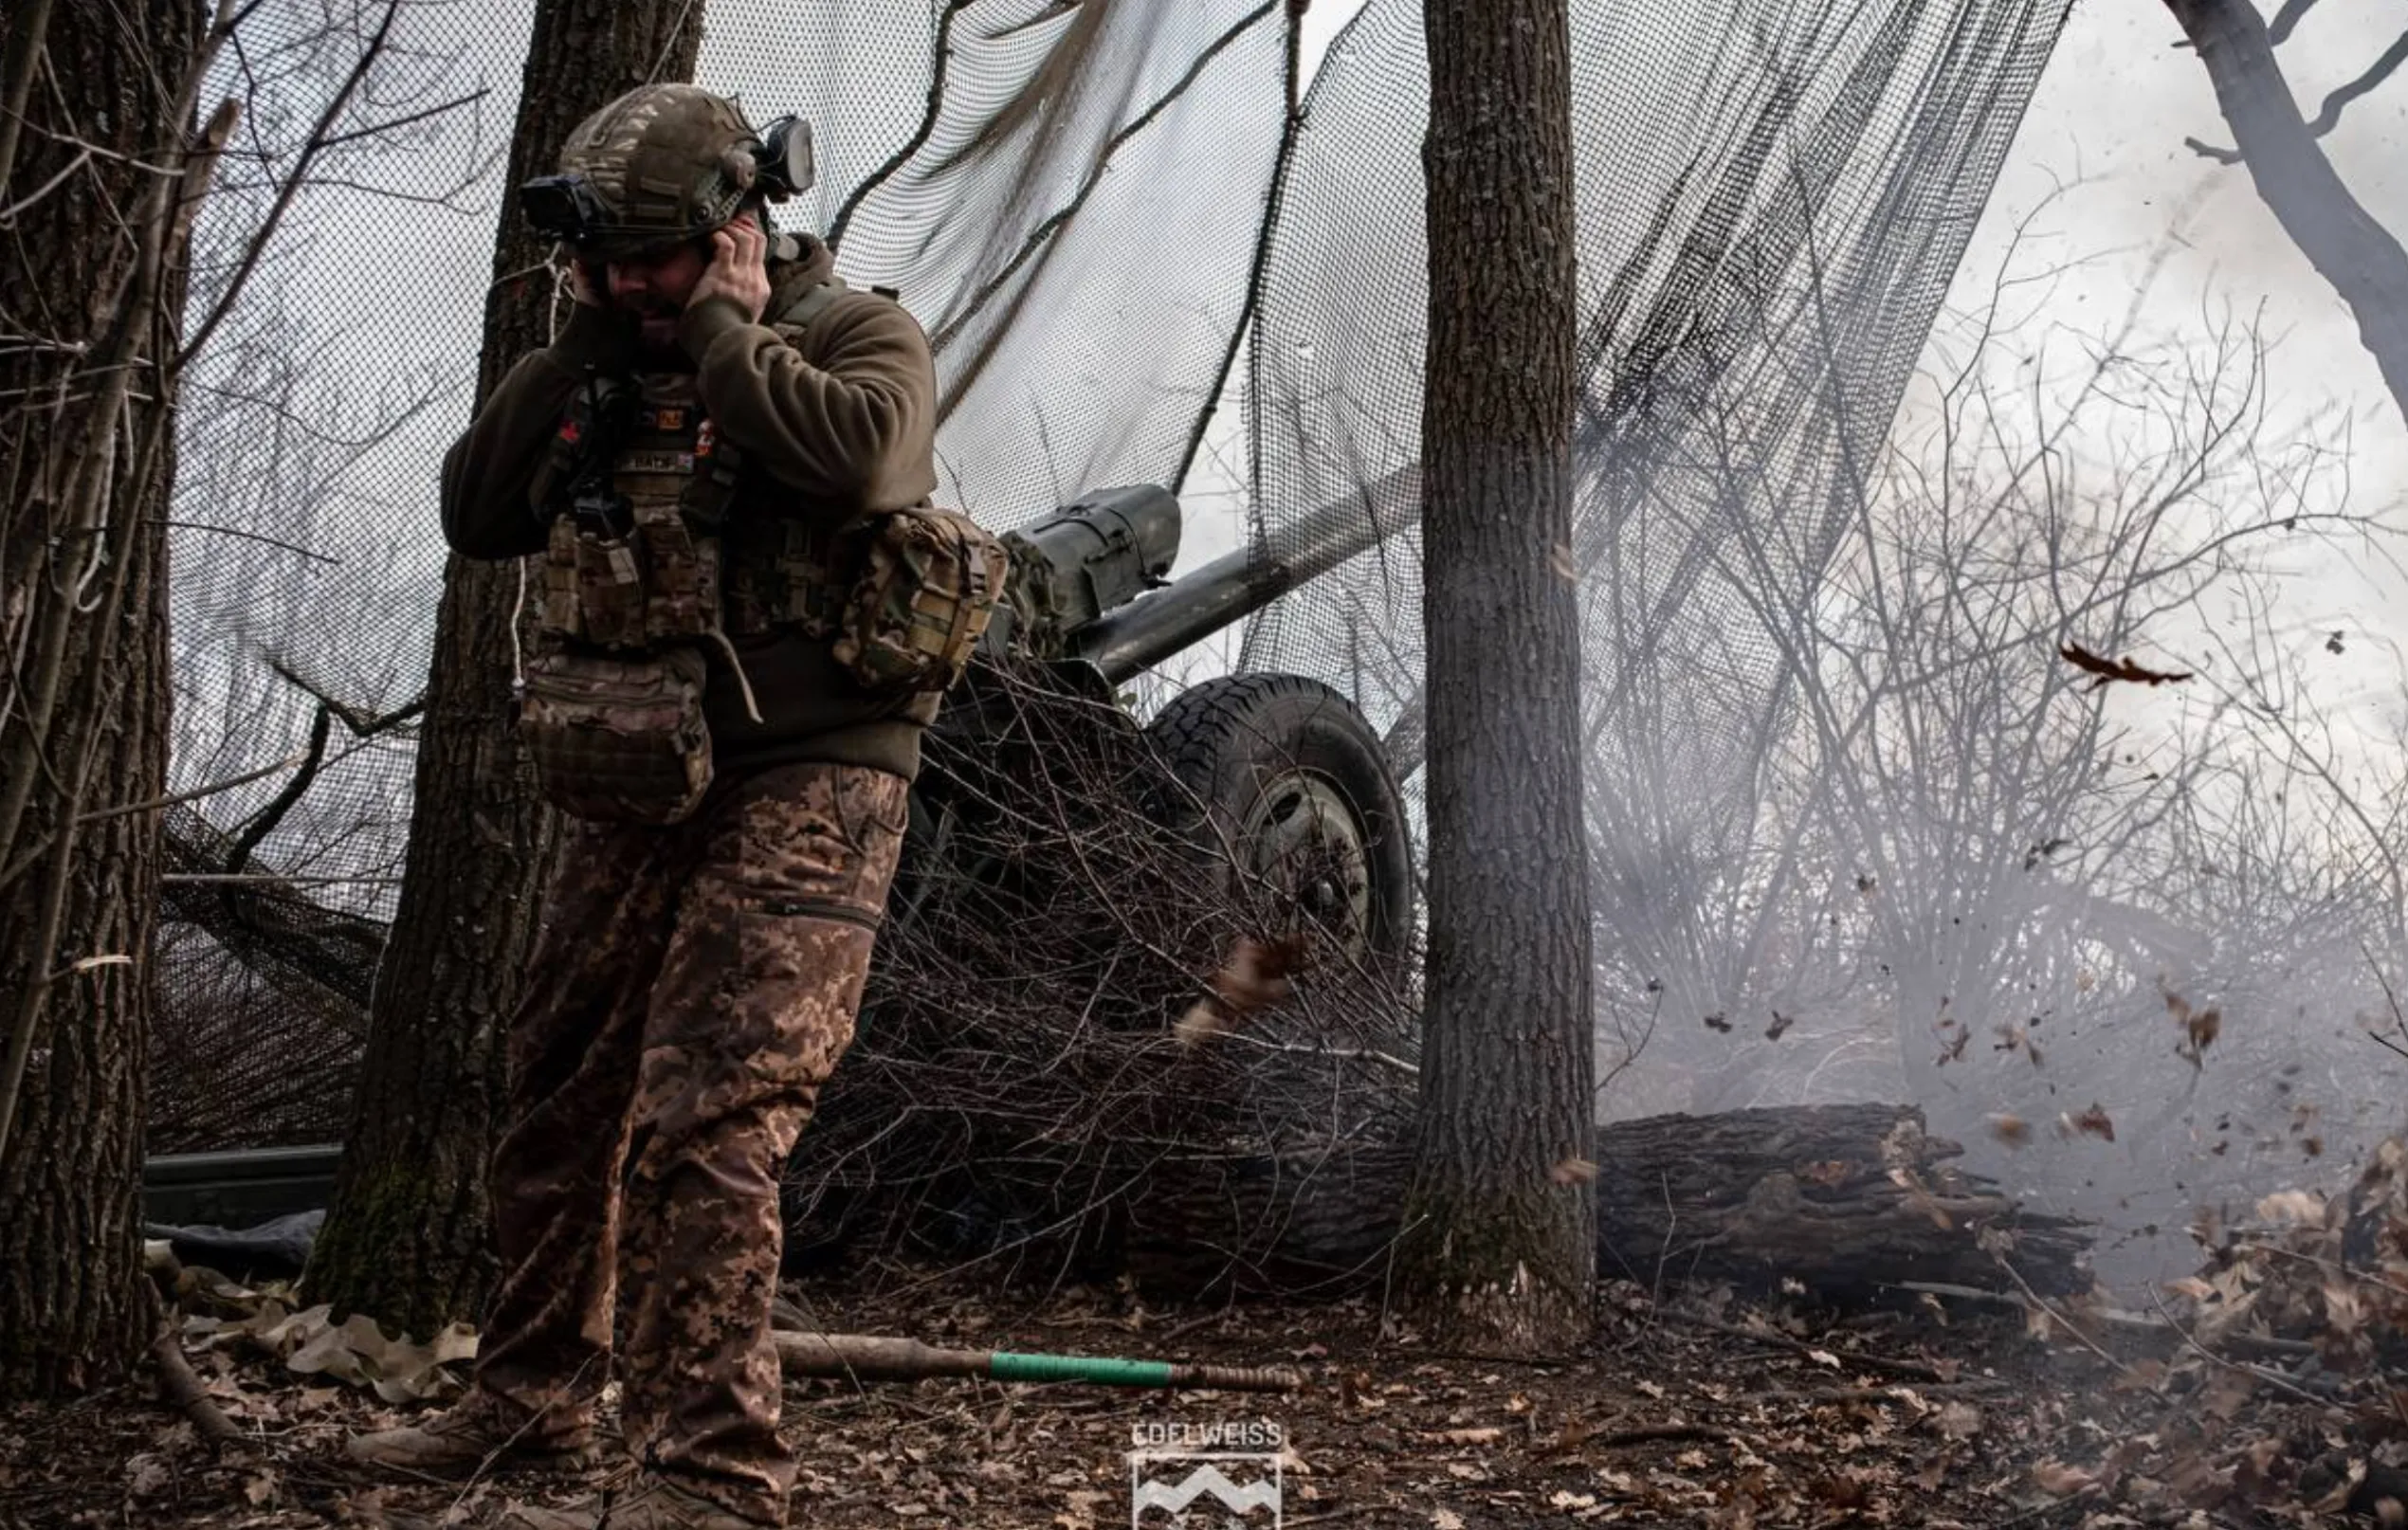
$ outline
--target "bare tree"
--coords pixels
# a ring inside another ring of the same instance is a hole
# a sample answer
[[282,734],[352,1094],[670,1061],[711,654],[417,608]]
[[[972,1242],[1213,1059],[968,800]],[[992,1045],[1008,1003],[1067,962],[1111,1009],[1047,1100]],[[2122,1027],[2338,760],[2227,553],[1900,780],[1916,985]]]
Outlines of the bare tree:
[[[10,12],[0,81],[0,233],[13,247],[0,285],[0,426],[9,505],[0,560],[0,629],[8,664],[0,699],[0,979],[8,1047],[0,1070],[0,1210],[13,1232],[0,1260],[9,1345],[0,1348],[0,1393],[87,1386],[119,1373],[140,1343],[138,1200],[146,1036],[157,992],[154,959],[161,813],[265,773],[165,793],[168,719],[166,533],[182,393],[193,365],[266,263],[296,194],[343,144],[367,143],[391,125],[356,119],[360,87],[385,54],[398,3],[311,13],[292,52],[329,62],[297,123],[289,154],[269,155],[257,130],[232,135],[264,99],[251,71],[213,72],[262,7],[38,5]],[[218,265],[196,265],[194,226],[212,180],[263,193],[231,227]],[[244,88],[194,130],[200,101],[227,84]]]
[[1432,101],[1424,153],[1429,196],[1430,306],[1422,452],[1430,905],[1427,995],[1415,1163],[1398,1264],[1411,1301],[1434,1329],[1486,1347],[1541,1352],[1578,1342],[1589,1332],[1596,1213],[1579,1164],[1589,1151],[1593,1068],[1590,940],[1579,795],[1580,661],[1571,550],[1571,459],[1577,314],[1569,22],[1564,0],[1430,0],[1425,9]]
[[2408,416],[2408,249],[2378,221],[2344,182],[2318,142],[2337,125],[2349,103],[2374,90],[2408,62],[2408,31],[2390,44],[2358,78],[2328,94],[2314,120],[2303,118],[2275,50],[2308,16],[2317,0],[2287,0],[2271,27],[2252,0],[2165,0],[2208,71],[2236,147],[2228,151],[2190,138],[2194,151],[2226,163],[2245,162],[2261,197],[2300,249],[2347,303],[2399,408]]
[[0,543],[0,1395],[56,1393],[107,1382],[140,1352],[138,1182],[144,1036],[155,991],[148,948],[156,887],[155,800],[164,792],[167,704],[162,506],[173,471],[172,416],[186,237],[231,113],[192,135],[203,64],[224,24],[205,33],[189,6],[161,2],[127,9],[72,4],[14,9],[6,24],[5,137],[0,137],[0,230],[10,249],[0,268],[0,465],[6,533]]
[[[536,928],[540,882],[555,840],[556,817],[543,804],[513,729],[511,702],[520,571],[454,557],[447,562],[420,738],[405,883],[374,993],[368,1047],[333,1206],[305,1276],[312,1297],[420,1335],[480,1314],[494,1273],[484,1175],[505,1086],[503,1034]],[[648,81],[689,79],[702,37],[702,7],[679,0],[595,7],[557,0],[537,5],[507,176],[511,186],[547,172],[577,120],[616,96]],[[497,234],[479,377],[480,401],[518,358],[546,340],[556,297],[542,246],[507,201]]]
[[[209,374],[194,363],[239,331],[246,294],[279,260],[279,235],[302,191],[390,134],[427,122],[453,103],[390,118],[368,86],[391,58],[402,0],[291,9],[228,1],[205,13],[184,5],[35,4],[8,13],[0,82],[0,235],[12,246],[0,288],[0,428],[8,505],[0,556],[0,1211],[12,1233],[0,1255],[0,1393],[87,1386],[120,1373],[142,1340],[138,1211],[147,1035],[155,1006],[162,816],[276,773],[254,769],[168,793],[167,509],[188,386]],[[197,129],[200,102],[234,90]],[[210,236],[195,234],[211,182]]]
[[[1691,1109],[1888,1095],[1944,1102],[1995,1060],[2033,1067],[2087,1023],[2162,1008],[2157,983],[2222,982],[2231,970],[2223,923],[2183,863],[2248,865],[2253,884],[2307,890],[2309,869],[2340,845],[2328,828],[2263,833],[2240,799],[2271,766],[2231,662],[2176,688],[2108,684],[2058,656],[2067,644],[2147,658],[2166,670],[2208,667],[2230,603],[2261,610],[2282,591],[2282,558],[2370,530],[2346,505],[2341,462],[2318,429],[2291,434],[2271,418],[2257,336],[2237,323],[2211,330],[2212,345],[2145,341],[2126,323],[2101,335],[2032,332],[2018,319],[2046,290],[2012,253],[1989,301],[1936,335],[1936,370],[1918,385],[1876,471],[1855,486],[1841,546],[1805,601],[1764,542],[1676,527],[1687,544],[1707,546],[1712,586],[1742,603],[1723,624],[1735,651],[1772,650],[1777,697],[1747,746],[1758,788],[1745,813],[1704,824],[1649,718],[1592,740],[1592,850],[1611,947],[1601,973],[1602,1018],[1649,1047],[1638,1072],[1651,1100],[1686,1082]],[[1696,450],[1745,505],[1790,519],[1800,481],[1765,449],[1744,395],[1701,410]],[[2307,804],[2305,766],[2289,771],[2294,817]],[[2255,929],[2276,929],[2256,893]]]

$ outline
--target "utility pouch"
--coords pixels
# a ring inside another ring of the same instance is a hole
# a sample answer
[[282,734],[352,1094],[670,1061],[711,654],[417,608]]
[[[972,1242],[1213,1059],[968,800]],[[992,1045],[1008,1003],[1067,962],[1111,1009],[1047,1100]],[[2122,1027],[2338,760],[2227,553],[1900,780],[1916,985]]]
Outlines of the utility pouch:
[[966,667],[1004,590],[1010,557],[1002,542],[960,512],[923,505],[880,514],[860,531],[859,572],[844,603],[832,652],[861,684],[872,690],[915,692],[950,689]]
[[520,725],[547,801],[573,816],[597,822],[669,826],[692,814],[713,780],[712,749],[702,704],[707,666],[700,651],[682,646],[641,656],[612,657],[564,648],[538,655],[529,662]]

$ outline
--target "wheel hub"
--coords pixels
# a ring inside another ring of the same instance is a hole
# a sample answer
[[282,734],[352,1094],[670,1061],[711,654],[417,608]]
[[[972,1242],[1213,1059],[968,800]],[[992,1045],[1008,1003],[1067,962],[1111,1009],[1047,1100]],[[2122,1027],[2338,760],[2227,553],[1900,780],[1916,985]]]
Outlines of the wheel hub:
[[1314,771],[1290,769],[1267,781],[1239,834],[1248,872],[1300,910],[1299,925],[1314,924],[1350,958],[1368,955],[1372,932],[1373,907],[1367,836],[1351,803],[1333,781]]

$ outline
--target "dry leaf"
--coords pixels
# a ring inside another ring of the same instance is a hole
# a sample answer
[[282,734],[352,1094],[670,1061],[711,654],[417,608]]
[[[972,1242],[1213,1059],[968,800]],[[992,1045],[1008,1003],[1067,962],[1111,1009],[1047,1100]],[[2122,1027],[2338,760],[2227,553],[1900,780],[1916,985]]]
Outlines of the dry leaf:
[[1796,1022],[1795,1016],[1785,1016],[1776,1010],[1771,1011],[1771,1022],[1765,1033],[1765,1040],[1770,1041],[1779,1041],[1782,1036]]
[[126,1492],[130,1497],[142,1498],[155,1496],[166,1489],[172,1480],[172,1473],[165,1459],[157,1453],[146,1451],[130,1456],[125,1462]]
[[2027,1144],[2031,1138],[2030,1125],[2018,1116],[2001,1113],[1989,1116],[1986,1120],[1990,1133],[1996,1139],[2008,1146],[2017,1148]]
[[1935,1066],[1943,1066],[1950,1063],[1961,1061],[1971,1038],[1970,1029],[1951,1019],[1944,1018],[1934,1026],[1934,1034],[1943,1042],[1943,1049],[1936,1060]]
[[2059,1114],[2059,1127],[2061,1135],[2071,1137],[2077,1134],[2096,1136],[2110,1143],[2116,1139],[2113,1122],[2101,1105],[2095,1102],[2090,1107],[2079,1115]]
[[1960,1441],[1970,1439],[1980,1432],[1982,1418],[1980,1411],[1970,1403],[1956,1401],[1944,1404],[1940,1410],[1935,1420],[1935,1425],[1943,1435],[1951,1440]]
[[1241,937],[1213,981],[1214,997],[1236,1020],[1286,998],[1292,988],[1287,975],[1301,963],[1302,942],[1294,938],[1268,941]]
[[2033,1469],[2034,1479],[2042,1490],[2059,1498],[2097,1489],[2101,1481],[2094,1472],[2049,1459],[2036,1464]]
[[2326,1204],[2321,1195],[2309,1191],[2288,1191],[2268,1194],[2256,1203],[2255,1213],[2260,1220],[2276,1224],[2320,1225],[2326,1217]]
[[1217,1006],[1209,1001],[1200,1001],[1190,1009],[1174,1026],[1173,1033],[1175,1041],[1182,1047],[1194,1047],[1231,1029],[1229,1021]]
[[1835,1371],[1842,1369],[1842,1364],[1836,1356],[1826,1350],[1815,1349],[1807,1351],[1807,1357],[1815,1363]]
[[1433,1511],[1432,1521],[1432,1530],[1465,1530],[1465,1521],[1460,1516],[1448,1509],[1440,1508]]
[[1551,1182],[1560,1186],[1591,1183],[1597,1177],[1598,1164],[1580,1157],[1567,1157],[1553,1167],[1549,1175]]
[[2075,643],[2068,642],[2060,647],[2060,656],[2075,667],[2095,677],[2090,688],[2096,689],[2114,682],[2137,683],[2154,686],[2171,683],[2182,683],[2195,677],[2189,672],[2151,670],[2128,657],[2119,662],[2095,653]]
[[1731,1022],[1722,1013],[1717,1012],[1705,1015],[1702,1022],[1706,1028],[1720,1034],[1729,1034],[1733,1029]]

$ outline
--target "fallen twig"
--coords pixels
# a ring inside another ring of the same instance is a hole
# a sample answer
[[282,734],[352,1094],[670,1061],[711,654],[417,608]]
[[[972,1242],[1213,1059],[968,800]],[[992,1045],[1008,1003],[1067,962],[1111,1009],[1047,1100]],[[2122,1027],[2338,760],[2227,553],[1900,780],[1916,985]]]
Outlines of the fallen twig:
[[1736,1443],[1740,1437],[1735,1431],[1719,1427],[1698,1424],[1661,1424],[1603,1432],[1583,1437],[1572,1448],[1591,1447],[1612,1448],[1642,1444],[1702,1440],[1718,1443]]
[[[1901,1282],[1895,1288],[1913,1292],[1982,1302],[2025,1311],[2029,1304],[2019,1296],[1943,1283]],[[2217,1342],[2240,1350],[2274,1357],[2298,1357],[2315,1354],[2315,1346],[2307,1341],[2237,1332],[2219,1336]],[[2179,1331],[2159,1319],[2118,1309],[2102,1309],[2093,1316],[2106,1326],[2154,1338],[2180,1338]]]
[[2277,1375],[2258,1367],[2243,1364],[2214,1354],[2168,1313],[2152,1285],[2148,1290],[2150,1301],[2166,1326],[2179,1336],[2189,1349],[2212,1364],[2271,1386],[2314,1407],[2325,1407],[2326,1403]]
[[1927,1363],[1857,1352],[1844,1352],[1767,1329],[1749,1328],[1673,1308],[1662,1309],[1660,1315],[1685,1324],[1731,1337],[1784,1347],[1810,1357],[1820,1352],[1847,1363],[1938,1382],[1954,1381],[1955,1375]]
[[178,1407],[192,1423],[197,1433],[214,1447],[245,1444],[246,1437],[210,1396],[183,1351],[169,1308],[163,1302],[155,1284],[146,1278],[141,1283],[155,1332],[149,1350],[158,1372],[160,1390],[165,1399]]
[[1764,1391],[1751,1393],[1746,1400],[1758,1402],[1794,1402],[1823,1403],[1871,1401],[1906,1402],[1912,1397],[1992,1394],[2013,1391],[2012,1383],[2000,1378],[1980,1379],[1913,1386],[1841,1387],[1790,1391]]

